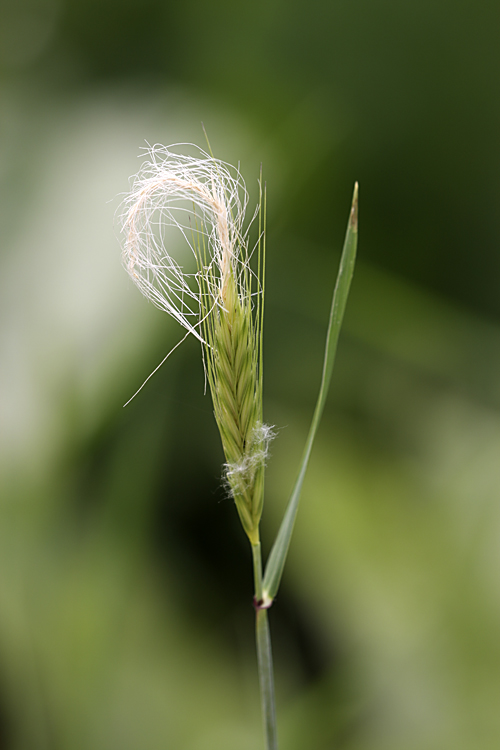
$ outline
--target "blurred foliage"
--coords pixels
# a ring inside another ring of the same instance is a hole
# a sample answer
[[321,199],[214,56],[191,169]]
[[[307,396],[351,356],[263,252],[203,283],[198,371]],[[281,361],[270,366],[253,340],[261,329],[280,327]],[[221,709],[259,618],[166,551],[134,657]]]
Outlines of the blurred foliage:
[[82,0],[3,0],[0,4],[0,186],[2,207],[0,273],[0,747],[9,750],[161,750],[249,750],[260,746],[261,735],[253,638],[250,554],[231,503],[220,486],[222,456],[196,342],[185,342],[124,411],[123,404],[181,336],[174,323],[145,303],[120,268],[114,215],[143,142],[193,141],[204,145],[200,122],[205,122],[216,156],[240,165],[254,200],[261,161],[269,186],[265,417],[279,429],[269,467],[263,543],[269,547],[291,488],[319,383],[327,315],[353,182],[360,180],[360,256],[340,347],[330,402],[311,464],[282,590],[270,614],[276,657],[280,733],[284,750],[490,750],[500,743],[500,649],[499,508],[500,394],[499,211],[500,190],[499,5],[492,1],[323,0],[261,3]]

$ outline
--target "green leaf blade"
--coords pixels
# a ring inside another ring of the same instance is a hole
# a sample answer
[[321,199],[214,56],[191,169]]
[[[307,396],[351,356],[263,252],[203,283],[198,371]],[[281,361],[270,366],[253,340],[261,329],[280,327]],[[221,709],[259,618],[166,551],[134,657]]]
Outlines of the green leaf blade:
[[314,441],[324,409],[331,379],[340,332],[354,270],[357,249],[358,227],[358,184],[355,183],[350,215],[336,283],[333,296],[327,333],[322,378],[318,397],[303,455],[297,479],[281,524],[266,565],[263,583],[263,600],[269,606],[278,591],[289,547],[299,503],[302,487]]

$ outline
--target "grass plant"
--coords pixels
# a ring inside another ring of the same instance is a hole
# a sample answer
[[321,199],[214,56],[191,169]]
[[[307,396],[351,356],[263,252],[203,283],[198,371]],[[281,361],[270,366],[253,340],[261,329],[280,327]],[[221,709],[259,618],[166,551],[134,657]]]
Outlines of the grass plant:
[[[330,315],[320,391],[294,489],[263,574],[259,531],[264,499],[264,477],[269,442],[274,437],[273,428],[263,422],[263,328],[266,239],[266,191],[261,178],[259,203],[252,221],[243,228],[248,196],[240,171],[197,148],[195,156],[188,156],[171,147],[154,146],[138,174],[124,203],[122,226],[124,237],[123,259],[126,270],[142,292],[161,309],[165,310],[201,342],[206,372],[225,457],[224,478],[251,546],[254,576],[254,605],[256,613],[256,643],[266,750],[278,750],[272,657],[268,613],[279,588],[299,503],[302,486],[327,395],[356,256],[358,188],[356,184]],[[166,236],[169,226],[179,230],[186,240],[194,260],[194,269],[190,274],[170,253]],[[249,231],[256,222],[258,226],[257,241],[250,246]]]

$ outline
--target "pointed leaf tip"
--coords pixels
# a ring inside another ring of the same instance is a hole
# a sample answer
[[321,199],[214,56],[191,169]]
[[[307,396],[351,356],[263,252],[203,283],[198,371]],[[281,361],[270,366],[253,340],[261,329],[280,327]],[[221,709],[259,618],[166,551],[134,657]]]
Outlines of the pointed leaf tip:
[[351,211],[350,218],[350,226],[353,232],[358,232],[358,195],[359,187],[358,182],[355,182]]

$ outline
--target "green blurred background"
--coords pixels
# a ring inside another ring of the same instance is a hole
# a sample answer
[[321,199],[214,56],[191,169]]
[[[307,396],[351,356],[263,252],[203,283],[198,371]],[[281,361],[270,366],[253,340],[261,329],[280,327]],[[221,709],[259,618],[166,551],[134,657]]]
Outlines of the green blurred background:
[[0,748],[10,750],[248,750],[262,747],[254,647],[250,553],[233,508],[220,486],[222,455],[196,341],[186,341],[125,410],[122,406],[183,333],[179,327],[145,301],[121,269],[116,211],[145,143],[204,142],[200,122],[204,121],[216,156],[240,166],[254,201],[261,161],[268,187],[268,252],[265,417],[279,429],[269,464],[263,535],[268,550],[294,479],[318,388],[327,316],[354,180],[361,182],[359,258],[327,410],[310,467],[284,582],[271,616],[275,653],[279,726],[283,750],[485,750],[500,747],[500,293],[500,6],[496,0],[257,0],[246,3],[223,0],[0,0],[0,367]]

